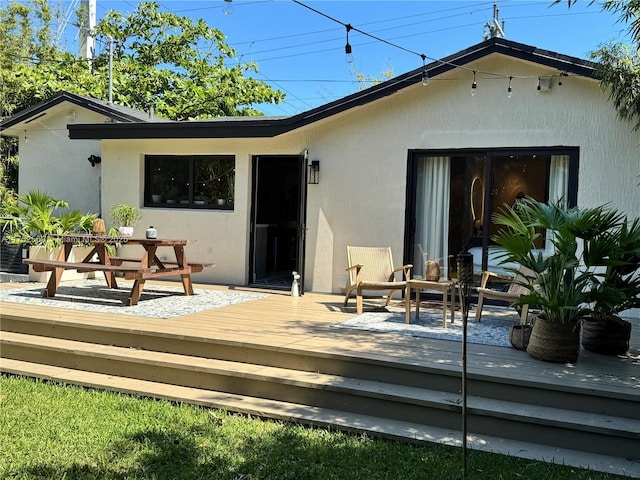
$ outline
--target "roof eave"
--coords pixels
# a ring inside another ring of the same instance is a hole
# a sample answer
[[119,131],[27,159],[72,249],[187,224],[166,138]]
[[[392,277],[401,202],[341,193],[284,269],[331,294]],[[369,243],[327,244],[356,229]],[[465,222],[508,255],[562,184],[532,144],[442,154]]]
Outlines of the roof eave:
[[85,97],[68,92],[63,91],[56,94],[52,97],[22,111],[17,114],[6,119],[0,123],[0,130],[10,129],[22,123],[31,121],[43,115],[49,109],[64,102],[68,102],[75,105],[105,116],[116,122],[140,122],[142,118],[130,115],[118,110],[91,100]]
[[[267,117],[260,117],[253,121],[241,122],[231,122],[223,120],[216,120],[197,122],[183,122],[166,125],[155,123],[133,123],[122,125],[69,125],[70,139],[92,139],[193,138],[257,138],[274,137],[393,94],[400,90],[421,82],[423,66],[411,71],[374,86],[305,112],[289,117],[275,119]],[[426,69],[430,77],[435,77],[455,68],[461,67],[491,54],[496,53],[537,63],[564,72],[595,79],[595,63],[503,39],[493,38],[426,65]]]

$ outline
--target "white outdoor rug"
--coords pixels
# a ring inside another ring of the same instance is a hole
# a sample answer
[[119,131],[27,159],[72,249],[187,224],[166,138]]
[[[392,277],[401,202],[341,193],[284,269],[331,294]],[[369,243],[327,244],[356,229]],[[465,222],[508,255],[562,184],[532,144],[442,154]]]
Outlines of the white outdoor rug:
[[193,296],[185,296],[182,286],[146,284],[139,302],[136,306],[124,306],[123,301],[129,297],[132,283],[118,279],[118,289],[109,289],[104,280],[89,280],[76,283],[61,283],[54,298],[42,298],[44,286],[4,289],[0,291],[0,301],[71,309],[78,310],[157,318],[169,318],[227,306],[266,297],[267,294],[196,289]]
[[[356,329],[382,333],[388,333],[462,342],[462,316],[460,312],[456,312],[455,324],[450,322],[450,311],[448,317],[446,330],[442,326],[442,309],[425,309],[421,308],[419,321],[415,319],[415,310],[411,312],[410,324],[405,324],[405,311],[383,311],[367,312],[332,326],[338,328]],[[467,336],[468,343],[510,347],[509,332],[511,325],[518,321],[518,316],[515,309],[491,307],[484,307],[480,324],[475,322],[475,310],[470,311],[468,319]]]

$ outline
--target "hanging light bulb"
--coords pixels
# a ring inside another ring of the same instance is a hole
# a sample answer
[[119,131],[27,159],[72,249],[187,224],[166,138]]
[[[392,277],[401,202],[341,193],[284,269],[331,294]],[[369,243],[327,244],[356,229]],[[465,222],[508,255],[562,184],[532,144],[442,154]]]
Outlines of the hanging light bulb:
[[24,142],[27,143],[28,143],[29,139],[28,140],[27,130],[24,130]]
[[346,35],[345,56],[345,60],[348,64],[353,62],[352,48],[349,42],[349,33],[352,28],[354,28],[349,24],[348,24],[344,27],[346,27]]
[[474,96],[476,95],[477,91],[476,72],[476,70],[473,70],[473,80],[471,88],[471,95]]
[[233,7],[232,0],[224,0],[224,5],[222,10],[225,15],[231,15],[233,12]]
[[427,86],[428,85],[430,81],[426,67],[425,61],[427,56],[423,54],[419,55],[421,56],[423,62],[423,66],[421,82],[423,86]]
[[513,77],[511,75],[509,78],[509,82],[507,94],[507,98],[511,98],[513,93],[512,86],[512,81]]
[[430,80],[426,69],[424,69],[422,74],[422,78],[421,82],[423,86],[427,86],[429,84]]
[[537,88],[537,92],[535,93],[540,93],[541,89],[541,82],[540,77],[538,77]]

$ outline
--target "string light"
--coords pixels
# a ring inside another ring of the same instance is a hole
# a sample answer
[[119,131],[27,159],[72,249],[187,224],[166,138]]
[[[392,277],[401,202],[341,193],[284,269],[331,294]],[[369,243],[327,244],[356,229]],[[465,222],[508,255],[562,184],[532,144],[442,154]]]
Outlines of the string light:
[[233,7],[232,0],[224,0],[224,5],[222,10],[223,14],[227,15],[231,15],[233,12]]
[[429,78],[425,62],[426,58],[426,55],[422,54],[421,55],[421,56],[423,63],[422,77],[421,82],[423,86],[427,86],[429,83]]
[[475,96],[477,92],[476,72],[476,70],[473,70],[473,80],[471,88],[471,96]]
[[348,64],[353,62],[352,48],[349,42],[349,32],[354,28],[349,24],[345,24],[346,30],[346,35],[345,56],[345,60]]
[[27,130],[24,130],[24,142],[27,143],[28,143],[29,139],[28,140]]
[[[502,78],[509,78],[508,98],[511,98],[513,93],[512,84],[512,80],[516,77],[512,75],[508,77],[506,75],[493,72],[479,71],[454,62],[441,59],[436,59],[406,48],[383,39],[354,27],[350,24],[345,23],[330,16],[305,4],[299,0],[292,0],[293,2],[318,14],[330,20],[346,27],[347,31],[347,43],[345,46],[345,53],[347,57],[347,62],[352,63],[349,58],[352,54],[352,49],[348,39],[349,30],[354,30],[368,37],[404,51],[418,56],[422,59],[423,64],[421,80],[424,85],[428,84],[430,80],[428,75],[428,71],[424,60],[429,59],[444,65],[448,65],[457,69],[461,69],[473,72],[474,79],[471,88],[473,97],[477,92],[476,73],[482,73],[488,76]],[[552,76],[560,77],[557,85],[562,85],[562,81],[561,77],[570,75],[566,71]],[[519,78],[536,78],[536,76],[516,76]]]
[[541,89],[540,77],[538,77],[537,84],[537,93],[540,93]]

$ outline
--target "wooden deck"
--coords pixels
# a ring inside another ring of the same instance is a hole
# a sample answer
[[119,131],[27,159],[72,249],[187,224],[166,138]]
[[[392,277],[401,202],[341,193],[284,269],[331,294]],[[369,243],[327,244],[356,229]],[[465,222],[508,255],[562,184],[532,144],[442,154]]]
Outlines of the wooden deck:
[[[355,299],[344,309],[342,296],[308,293],[301,297],[291,297],[289,292],[257,290],[244,287],[196,285],[196,289],[212,289],[269,292],[265,298],[169,319],[159,319],[79,311],[5,302],[0,303],[4,337],[8,338],[13,319],[30,317],[39,319],[41,325],[56,325],[69,329],[75,326],[101,332],[106,340],[115,332],[125,332],[131,336],[149,333],[175,344],[192,339],[207,343],[251,346],[256,349],[273,352],[273,356],[302,358],[302,354],[313,354],[317,359],[339,358],[343,361],[365,362],[378,370],[380,377],[371,380],[389,382],[395,374],[388,367],[393,364],[404,368],[410,378],[412,374],[437,371],[450,377],[449,389],[457,389],[461,367],[461,343],[455,342],[333,328],[331,326],[356,315]],[[602,400],[608,398],[625,400],[631,413],[625,420],[632,423],[632,436],[640,441],[640,413],[637,408],[640,403],[640,322],[634,321],[630,353],[624,357],[606,357],[583,351],[576,365],[560,365],[536,361],[525,352],[509,348],[468,344],[469,396],[484,397],[483,383],[521,388],[517,393],[509,393],[505,403],[518,401],[518,395],[535,397],[536,391],[546,389],[581,396],[596,409]],[[640,477],[640,459],[622,460],[623,467],[593,468]],[[590,407],[573,400],[564,407],[569,411],[586,412],[584,421],[588,423]],[[497,451],[514,451],[520,443],[516,437],[507,448],[491,447]],[[380,300],[365,300],[365,310],[384,303]],[[541,454],[529,453],[532,458],[550,457],[548,451]],[[21,287],[25,284],[2,284],[2,288]],[[4,358],[0,370],[13,371],[6,367],[9,361]],[[584,458],[596,458],[590,452]],[[356,367],[341,367],[345,371]],[[243,355],[250,356],[245,347]],[[339,372],[329,371],[334,377]],[[285,363],[273,367],[283,368]]]

